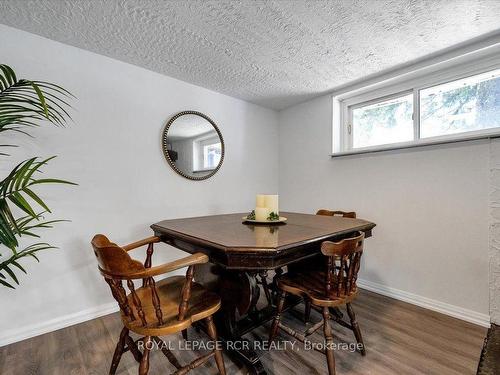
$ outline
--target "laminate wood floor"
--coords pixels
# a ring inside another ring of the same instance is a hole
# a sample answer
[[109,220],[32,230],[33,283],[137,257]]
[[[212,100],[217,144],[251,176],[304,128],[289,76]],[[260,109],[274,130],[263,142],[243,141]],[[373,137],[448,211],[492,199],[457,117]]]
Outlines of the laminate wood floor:
[[[367,291],[361,291],[358,299],[353,303],[364,338],[367,351],[366,357],[362,357],[359,353],[342,350],[335,351],[337,374],[342,375],[393,375],[409,374],[462,375],[475,374],[487,329],[472,324]],[[122,325],[118,313],[110,315],[6,346],[0,348],[0,375],[35,375],[107,374]],[[269,374],[327,374],[326,359],[321,353],[305,350],[301,343],[297,342],[292,349],[264,352],[262,361]],[[170,374],[174,369],[160,351],[155,351],[151,357],[150,374]],[[117,374],[137,374],[138,366],[129,353],[125,353],[118,368]],[[304,305],[286,313],[284,323],[296,329],[303,327],[301,320]],[[351,331],[332,323],[336,342],[356,343]],[[228,374],[247,374],[247,369],[224,354]],[[181,363],[187,363],[204,351],[173,350]],[[192,374],[218,374],[215,365],[211,359],[207,364],[193,371]],[[269,324],[245,336],[254,340],[267,339]],[[205,334],[189,329],[190,340],[198,339],[206,340]],[[310,342],[323,342],[322,329],[310,337]],[[295,341],[284,332],[280,332],[276,340]],[[321,318],[313,311],[310,325]],[[180,336],[170,336],[172,344],[180,340]]]

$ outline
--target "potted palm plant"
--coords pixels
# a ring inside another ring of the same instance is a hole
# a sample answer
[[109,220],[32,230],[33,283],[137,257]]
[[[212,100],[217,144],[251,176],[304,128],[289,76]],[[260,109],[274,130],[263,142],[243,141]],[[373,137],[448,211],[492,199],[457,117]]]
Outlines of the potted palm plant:
[[[37,231],[43,228],[51,228],[53,224],[62,220],[46,220],[47,215],[52,212],[44,201],[36,192],[38,186],[48,184],[72,184],[71,182],[58,179],[41,177],[41,171],[55,156],[44,159],[33,157],[23,161],[14,167],[0,182],[0,285],[5,287],[12,288],[19,284],[18,273],[26,271],[22,264],[26,258],[32,258],[39,262],[38,252],[56,247],[39,240],[40,236]],[[17,78],[13,69],[6,65],[0,64],[0,131],[2,137],[14,132],[29,135],[29,129],[47,123],[62,127],[70,117],[68,113],[69,105],[66,101],[73,96],[65,89],[52,83]],[[5,159],[9,156],[5,151],[9,147],[17,146],[0,142],[0,157]],[[22,246],[20,237],[33,238],[33,243]]]

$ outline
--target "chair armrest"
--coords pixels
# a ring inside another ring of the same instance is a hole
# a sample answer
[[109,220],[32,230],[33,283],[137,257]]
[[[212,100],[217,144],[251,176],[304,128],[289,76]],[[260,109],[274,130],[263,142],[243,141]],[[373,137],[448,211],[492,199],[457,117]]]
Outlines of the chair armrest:
[[153,236],[124,246],[121,247],[126,251],[129,251],[139,247],[153,243],[157,243],[160,242],[160,238],[155,236]]
[[198,264],[202,264],[207,263],[209,259],[208,256],[202,253],[196,253],[189,256],[167,263],[158,266],[152,267],[143,271],[127,275],[126,279],[142,279],[151,277],[174,271],[181,268]]

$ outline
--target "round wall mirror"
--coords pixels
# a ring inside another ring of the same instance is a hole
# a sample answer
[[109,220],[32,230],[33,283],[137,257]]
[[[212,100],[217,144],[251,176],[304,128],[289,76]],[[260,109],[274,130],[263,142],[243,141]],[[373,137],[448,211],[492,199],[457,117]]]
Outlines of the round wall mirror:
[[221,166],[224,158],[224,143],[222,135],[215,123],[207,116],[199,112],[193,111],[185,111],[177,114],[170,119],[163,132],[162,145],[164,154],[168,162],[176,172],[186,178],[194,180],[201,180],[209,178],[217,172]]

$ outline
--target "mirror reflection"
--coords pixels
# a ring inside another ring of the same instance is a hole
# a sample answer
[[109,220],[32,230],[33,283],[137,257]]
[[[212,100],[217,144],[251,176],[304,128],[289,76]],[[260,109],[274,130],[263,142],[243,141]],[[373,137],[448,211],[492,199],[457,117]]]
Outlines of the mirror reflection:
[[164,132],[163,141],[164,152],[167,159],[175,171],[187,178],[194,179],[204,179],[209,177],[217,171],[223,161],[224,147],[222,137],[218,128],[208,117],[200,113],[194,112],[183,112],[172,118],[167,125]]

